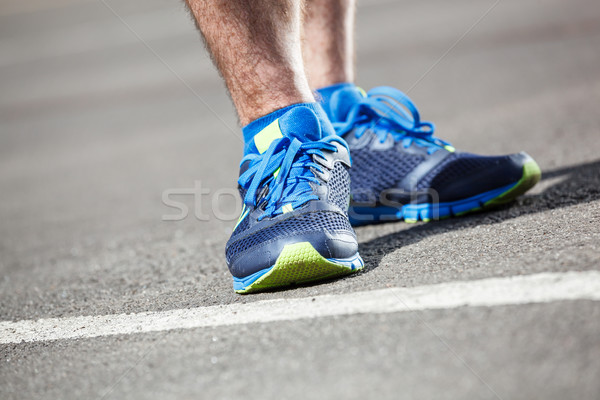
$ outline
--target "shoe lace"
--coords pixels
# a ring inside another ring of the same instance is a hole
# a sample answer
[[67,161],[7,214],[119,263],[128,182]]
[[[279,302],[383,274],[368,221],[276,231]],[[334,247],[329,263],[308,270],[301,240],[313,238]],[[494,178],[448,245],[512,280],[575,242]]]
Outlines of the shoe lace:
[[314,174],[313,169],[323,173],[321,166],[314,161],[313,154],[324,158],[323,151],[337,152],[337,148],[332,142],[338,142],[347,148],[345,141],[338,136],[330,135],[318,141],[302,142],[296,138],[292,139],[285,137],[273,141],[266,152],[262,154],[248,154],[242,160],[242,164],[250,160],[249,168],[240,176],[238,183],[245,190],[244,203],[246,207],[264,206],[264,212],[258,219],[274,216],[283,213],[282,206],[289,204],[295,209],[300,207],[309,201],[319,199],[313,192],[310,182],[321,184]]
[[[340,136],[354,130],[355,135],[358,139],[368,130],[374,132],[383,144],[390,133],[396,142],[402,141],[403,148],[409,148],[413,142],[422,147],[427,147],[429,155],[442,148],[452,151],[455,149],[449,143],[433,136],[435,125],[430,122],[421,121],[417,106],[402,92],[392,87],[377,87],[366,93],[362,99],[351,107],[344,121],[333,122],[334,127]],[[336,100],[335,96],[332,100],[332,108],[336,107]]]

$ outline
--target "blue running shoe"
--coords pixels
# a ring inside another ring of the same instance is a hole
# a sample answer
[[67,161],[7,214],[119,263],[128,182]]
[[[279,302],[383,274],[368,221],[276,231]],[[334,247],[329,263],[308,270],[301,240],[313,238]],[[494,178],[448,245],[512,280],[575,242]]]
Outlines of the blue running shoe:
[[342,138],[334,134],[321,138],[321,127],[318,118],[310,108],[299,106],[293,108],[258,133],[253,140],[259,152],[246,155],[242,160],[238,183],[243,202],[243,211],[231,237],[226,246],[226,259],[233,278],[234,290],[239,293],[248,293],[333,278],[352,273],[363,268],[364,264],[359,254],[356,236],[349,222],[347,213],[350,196],[349,169],[351,162],[347,145]]
[[319,91],[323,98],[323,105],[338,134],[348,142],[354,166],[350,169],[352,201],[349,214],[353,225],[363,225],[376,222],[403,219],[407,222],[425,221],[459,215],[509,202],[526,192],[540,180],[541,174],[540,168],[530,156],[523,152],[516,154],[500,156],[484,156],[457,151],[447,142],[433,136],[434,128],[433,123],[421,121],[417,108],[404,93],[389,87],[377,87],[366,93],[352,84],[340,84]]

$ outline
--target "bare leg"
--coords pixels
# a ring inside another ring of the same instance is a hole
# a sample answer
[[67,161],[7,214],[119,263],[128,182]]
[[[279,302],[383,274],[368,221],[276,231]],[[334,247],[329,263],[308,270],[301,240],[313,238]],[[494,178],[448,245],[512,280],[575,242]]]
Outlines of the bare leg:
[[224,79],[238,113],[241,124],[245,125],[256,119],[288,105],[314,101],[306,76],[303,65],[300,35],[301,28],[302,0],[186,0],[204,37],[206,44],[217,67]]
[[307,0],[305,13],[303,53],[305,64],[311,87],[315,89],[343,82],[353,82],[355,78],[354,53],[354,38],[355,0]]

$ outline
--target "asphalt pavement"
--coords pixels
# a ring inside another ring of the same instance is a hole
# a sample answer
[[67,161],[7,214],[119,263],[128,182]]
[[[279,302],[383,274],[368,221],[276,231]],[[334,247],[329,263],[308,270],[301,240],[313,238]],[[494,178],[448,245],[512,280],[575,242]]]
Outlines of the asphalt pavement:
[[[251,303],[287,301],[289,305],[305,304],[307,299],[348,301],[350,294],[399,288],[428,293],[445,284],[454,284],[456,299],[490,278],[509,283],[513,277],[586,276],[600,267],[600,4],[595,0],[404,1],[358,0],[358,84],[365,88],[388,84],[409,93],[426,119],[436,122],[438,136],[465,150],[491,155],[526,150],[542,166],[543,179],[531,192],[514,203],[492,211],[430,223],[391,223],[357,229],[365,271],[343,279],[284,291],[241,296],[234,293],[223,250],[240,210],[235,189],[242,148],[241,133],[229,99],[182,2],[173,0],[0,0],[0,323],[53,319],[57,326],[76,317],[97,316],[110,326],[111,318],[149,317],[191,310],[242,310]],[[569,295],[553,296],[551,282],[546,296],[525,296],[521,302],[469,303],[459,306],[394,309],[326,314],[234,324],[161,325],[161,329],[60,339],[0,340],[0,399],[154,398],[158,399],[260,397],[271,398],[599,399],[600,391],[600,303],[574,286]],[[184,204],[188,215],[179,219],[178,210],[165,204],[165,198]]]

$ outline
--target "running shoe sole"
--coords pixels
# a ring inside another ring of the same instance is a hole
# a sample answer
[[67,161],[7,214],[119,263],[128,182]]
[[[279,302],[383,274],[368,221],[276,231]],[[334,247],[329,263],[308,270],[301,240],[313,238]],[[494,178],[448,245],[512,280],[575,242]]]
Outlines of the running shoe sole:
[[379,222],[403,220],[408,223],[414,223],[420,220],[426,222],[433,220],[465,215],[468,213],[490,208],[510,202],[530,189],[541,180],[541,171],[534,159],[524,163],[522,177],[515,183],[468,198],[452,202],[438,203],[408,204],[399,209],[394,207],[351,207],[349,214],[350,223],[355,227],[373,222],[372,218]]
[[233,284],[235,292],[243,294],[285,287],[293,285],[309,283],[344,276],[359,271],[364,267],[364,263],[359,254],[347,259],[328,259],[319,254],[309,242],[300,242],[285,246],[273,266],[259,271],[244,278],[233,278]]

